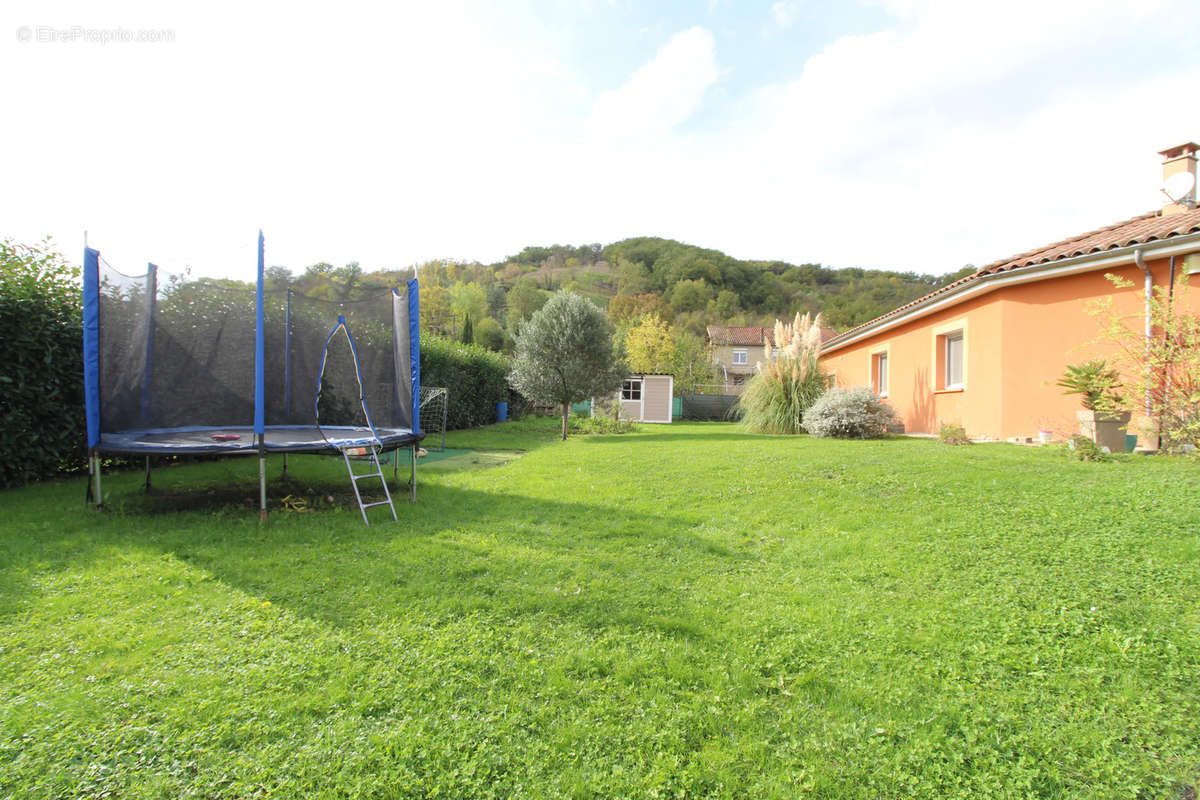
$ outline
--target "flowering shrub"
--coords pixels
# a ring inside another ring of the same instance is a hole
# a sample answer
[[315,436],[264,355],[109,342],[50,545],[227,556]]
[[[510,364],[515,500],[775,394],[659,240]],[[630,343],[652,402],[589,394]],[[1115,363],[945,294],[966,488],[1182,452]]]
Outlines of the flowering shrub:
[[818,437],[849,438],[877,438],[884,435],[888,426],[896,422],[895,412],[879,396],[866,387],[848,388],[831,388],[819,397],[804,414],[803,426],[811,434]]
[[[1112,361],[1124,380],[1127,391],[1124,397],[1100,397],[1095,410],[1107,413],[1137,411],[1145,413],[1141,430],[1151,438],[1160,437],[1162,447],[1169,450],[1183,449],[1185,445],[1200,447],[1200,314],[1190,311],[1188,282],[1183,275],[1174,286],[1156,286],[1148,303],[1153,334],[1147,339],[1142,315],[1124,316],[1116,310],[1111,295],[1093,303],[1090,310],[1102,324],[1101,340],[1117,349]],[[1129,288],[1130,282],[1111,274],[1105,276],[1118,288]]]
[[942,424],[939,431],[939,441],[943,444],[954,446],[970,445],[972,443],[963,426],[958,424],[947,423],[949,424]]
[[827,376],[817,366],[820,347],[820,315],[814,318],[797,314],[791,326],[776,320],[774,339],[779,351],[773,355],[770,344],[765,345],[764,360],[755,365],[757,372],[747,384],[738,403],[744,426],[755,433],[794,434],[802,432],[802,420],[805,412],[821,394],[828,384]]

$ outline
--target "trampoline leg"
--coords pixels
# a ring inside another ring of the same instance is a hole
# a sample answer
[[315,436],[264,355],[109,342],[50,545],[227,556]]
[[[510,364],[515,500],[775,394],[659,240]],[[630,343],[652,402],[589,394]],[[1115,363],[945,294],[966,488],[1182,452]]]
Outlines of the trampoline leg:
[[266,457],[264,452],[260,451],[259,460],[260,507],[260,522],[265,522],[267,518],[266,479]]
[[100,460],[97,454],[93,453],[91,457],[92,465],[92,476],[94,479],[94,496],[95,506],[97,510],[102,509],[103,505],[102,495],[101,474],[101,469]]
[[288,456],[286,452],[283,455],[283,469],[282,476],[285,480],[287,478],[288,460]]
[[151,489],[151,468],[149,456],[145,456],[145,483],[144,490],[148,493]]
[[410,503],[416,504],[416,485],[415,481],[417,458],[417,445],[414,444],[410,449],[411,457],[410,490]]

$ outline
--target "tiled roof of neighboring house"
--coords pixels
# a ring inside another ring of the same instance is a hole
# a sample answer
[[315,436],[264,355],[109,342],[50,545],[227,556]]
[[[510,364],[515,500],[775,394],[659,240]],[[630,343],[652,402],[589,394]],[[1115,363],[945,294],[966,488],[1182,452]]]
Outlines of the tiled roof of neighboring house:
[[1200,231],[1200,207],[1175,215],[1162,217],[1161,212],[1152,212],[991,263],[971,274],[841,334],[837,338],[844,339],[864,329],[896,316],[935,297],[950,294],[969,284],[988,276],[1021,268],[1039,265],[1165,239]]
[[[707,326],[706,332],[709,342],[714,345],[761,346],[768,342],[774,346],[774,329],[766,327],[743,327]],[[821,325],[821,338],[822,344],[838,335],[837,330]]]
[[773,341],[773,330],[762,327],[742,327],[708,326],[706,332],[710,343],[717,345],[734,345],[761,346],[768,341]]

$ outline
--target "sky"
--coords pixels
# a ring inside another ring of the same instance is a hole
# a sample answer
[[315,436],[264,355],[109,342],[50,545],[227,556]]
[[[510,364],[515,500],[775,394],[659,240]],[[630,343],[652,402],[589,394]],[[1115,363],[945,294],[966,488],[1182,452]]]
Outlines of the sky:
[[149,260],[173,272],[252,278],[256,231],[266,233],[267,263],[299,270],[318,261],[392,269],[440,258],[496,262],[528,245],[607,243],[633,236],[662,236],[724,251],[736,257],[940,274],[987,262],[1161,207],[1161,149],[1200,138],[1200,61],[1195,57],[1200,3],[1182,1],[976,0],[805,0],[636,2],[632,0],[440,0],[435,3],[60,2],[8,0],[0,7],[0,83],[6,106],[0,130],[0,236],[31,243],[49,235],[70,260],[81,260],[83,236],[117,269],[137,274]]

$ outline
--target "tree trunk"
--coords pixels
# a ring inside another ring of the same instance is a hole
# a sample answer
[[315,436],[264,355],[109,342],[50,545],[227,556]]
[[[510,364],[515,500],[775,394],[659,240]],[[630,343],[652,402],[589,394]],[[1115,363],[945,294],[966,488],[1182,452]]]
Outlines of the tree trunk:
[[566,440],[567,438],[570,407],[569,403],[563,401],[562,408],[562,440]]

